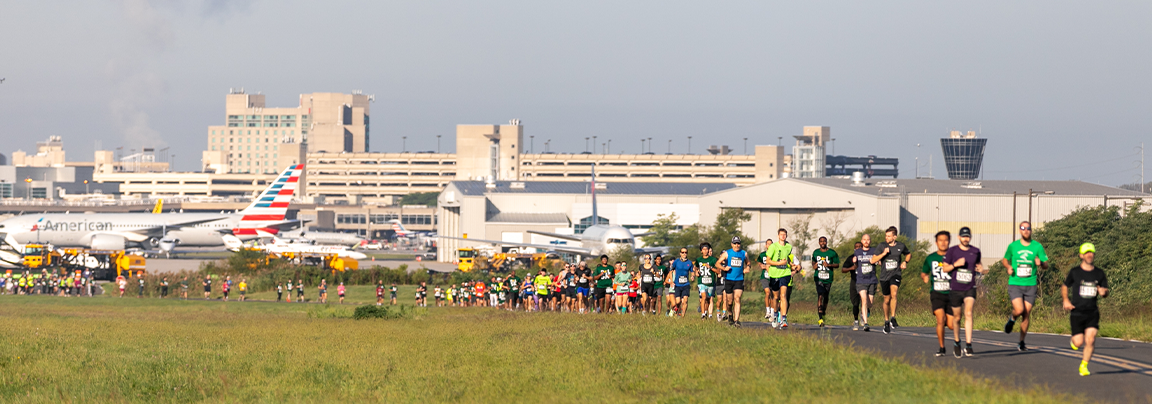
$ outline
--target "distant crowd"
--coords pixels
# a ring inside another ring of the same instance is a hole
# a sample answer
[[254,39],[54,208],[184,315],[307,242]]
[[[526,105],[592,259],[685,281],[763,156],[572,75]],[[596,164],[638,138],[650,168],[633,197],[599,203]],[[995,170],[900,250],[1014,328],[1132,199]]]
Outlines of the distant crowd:
[[26,271],[14,273],[9,272],[0,277],[0,294],[15,295],[47,295],[70,296],[92,296],[97,293],[95,289],[100,287],[93,280],[91,271],[85,271],[68,275],[51,273],[47,270],[37,271]]

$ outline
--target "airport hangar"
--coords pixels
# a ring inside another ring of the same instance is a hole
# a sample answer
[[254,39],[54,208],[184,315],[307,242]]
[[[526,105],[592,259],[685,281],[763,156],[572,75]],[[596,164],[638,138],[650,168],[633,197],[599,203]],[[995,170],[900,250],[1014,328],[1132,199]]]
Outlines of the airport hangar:
[[[1079,208],[1105,205],[1127,208],[1143,198],[1145,210],[1152,208],[1152,195],[1078,181],[1036,181],[903,179],[785,178],[743,187],[725,183],[630,183],[596,182],[600,219],[629,228],[642,234],[660,214],[677,214],[677,225],[712,224],[721,210],[741,208],[752,217],[742,225],[745,234],[757,240],[776,239],[776,230],[812,216],[809,225],[818,236],[827,234],[831,225],[839,221],[838,232],[849,236],[864,228],[896,226],[902,233],[927,241],[940,229],[956,233],[963,225],[972,228],[974,244],[983,250],[986,264],[998,260],[1017,235],[1015,223],[1030,219],[1038,228]],[[453,181],[439,196],[437,231],[442,235],[538,244],[564,241],[527,233],[532,230],[575,235],[592,223],[589,182],[503,181]],[[445,253],[473,243],[444,239],[440,246]],[[453,260],[455,254],[439,254],[444,262]]]

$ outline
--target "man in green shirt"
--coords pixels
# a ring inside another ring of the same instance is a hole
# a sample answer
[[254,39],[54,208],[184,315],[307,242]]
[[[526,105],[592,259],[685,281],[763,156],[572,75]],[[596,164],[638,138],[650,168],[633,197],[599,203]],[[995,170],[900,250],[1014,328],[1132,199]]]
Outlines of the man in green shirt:
[[819,317],[818,323],[819,327],[824,327],[824,319],[829,299],[830,290],[833,282],[833,270],[839,267],[840,261],[837,253],[835,250],[828,248],[828,242],[827,238],[822,236],[818,240],[819,248],[812,253],[812,266],[815,270],[814,275],[814,280],[818,299],[817,302],[817,309]]
[[764,252],[766,259],[761,264],[767,267],[768,287],[773,296],[772,302],[776,304],[776,320],[771,322],[782,329],[787,328],[787,317],[789,304],[788,299],[788,290],[791,286],[792,276],[799,268],[795,263],[795,256],[793,246],[787,242],[788,231],[782,228],[778,232],[779,241],[768,246],[768,250]]
[[707,319],[712,317],[715,309],[716,297],[715,295],[717,275],[713,272],[713,268],[716,264],[717,258],[712,256],[712,248],[709,242],[700,243],[701,257],[696,259],[698,286],[700,298],[701,319]]
[[[761,277],[760,281],[761,287],[764,293],[764,304],[766,311],[765,319],[774,318],[774,312],[776,305],[773,295],[769,287],[769,273],[767,263],[768,256],[767,251],[771,248],[774,243],[772,239],[765,240],[765,250],[757,255],[757,263],[761,271]],[[775,323],[773,319],[771,327],[775,328]]]
[[950,233],[946,231],[939,231],[935,237],[937,251],[927,256],[923,264],[921,276],[923,281],[930,286],[930,295],[931,309],[936,319],[936,330],[939,346],[936,356],[941,357],[946,355],[946,350],[944,346],[945,327],[951,328],[952,320],[948,308],[950,304],[950,275],[944,272],[942,264],[950,245]]
[[1019,231],[1021,239],[1013,242],[1009,245],[1000,263],[1008,270],[1008,292],[1012,307],[1012,313],[1005,325],[1005,333],[1011,333],[1017,318],[1021,319],[1020,339],[1018,345],[1018,351],[1027,351],[1025,340],[1029,326],[1030,315],[1038,293],[1038,277],[1037,268],[1047,269],[1048,258],[1042,245],[1037,241],[1032,240],[1032,227],[1029,221],[1020,222]]
[[595,287],[593,293],[593,301],[592,305],[595,310],[601,313],[608,313],[608,297],[609,293],[608,289],[612,286],[613,267],[608,262],[610,258],[606,255],[601,255],[599,264],[592,270],[592,277],[595,281]]

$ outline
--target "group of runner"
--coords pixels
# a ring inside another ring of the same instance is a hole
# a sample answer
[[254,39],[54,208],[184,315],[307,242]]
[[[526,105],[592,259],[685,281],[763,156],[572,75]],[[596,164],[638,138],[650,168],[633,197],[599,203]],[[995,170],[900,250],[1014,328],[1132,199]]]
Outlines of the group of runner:
[[90,271],[66,275],[57,274],[44,270],[38,273],[27,270],[14,275],[11,271],[0,276],[0,294],[23,295],[53,295],[70,297],[75,296],[92,296],[94,288],[98,287],[94,281]]

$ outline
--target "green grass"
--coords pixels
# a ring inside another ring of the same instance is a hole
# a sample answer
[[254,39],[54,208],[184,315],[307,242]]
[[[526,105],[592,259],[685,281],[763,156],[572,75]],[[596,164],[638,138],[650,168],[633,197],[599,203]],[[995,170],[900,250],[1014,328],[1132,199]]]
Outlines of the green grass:
[[511,313],[482,308],[432,308],[400,320],[349,320],[354,306],[134,299],[91,299],[38,296],[0,296],[0,339],[0,402],[33,402],[358,401],[409,402],[420,401],[511,402],[548,400],[562,402],[656,402],[801,400],[811,402],[860,400],[892,402],[1063,402],[1069,399],[1037,390],[1023,391],[955,370],[920,368],[800,333],[777,333],[724,327],[715,323],[659,317],[584,315],[552,313]]

